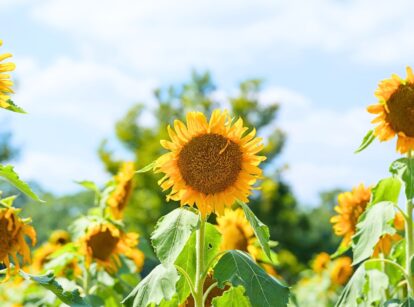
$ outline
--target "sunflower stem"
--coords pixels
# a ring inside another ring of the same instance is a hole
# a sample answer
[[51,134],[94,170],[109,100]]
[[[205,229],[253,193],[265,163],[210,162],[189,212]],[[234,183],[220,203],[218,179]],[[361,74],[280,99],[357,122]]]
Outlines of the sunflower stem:
[[206,220],[200,215],[200,226],[196,234],[196,275],[194,299],[195,303],[195,307],[204,307],[203,293],[204,287],[205,275],[204,277],[205,263],[205,226]]
[[[406,234],[406,269],[408,277],[407,283],[408,287],[408,293],[412,296],[414,296],[414,283],[413,274],[411,266],[411,259],[414,255],[414,244],[413,239],[414,241],[413,232],[413,203],[411,199],[407,200],[406,213],[406,228],[405,226]],[[412,152],[411,149],[408,153],[408,159],[412,159]]]

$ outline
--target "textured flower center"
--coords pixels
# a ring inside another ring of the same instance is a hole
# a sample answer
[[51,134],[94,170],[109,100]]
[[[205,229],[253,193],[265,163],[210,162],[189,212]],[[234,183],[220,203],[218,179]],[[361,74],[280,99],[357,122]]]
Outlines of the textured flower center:
[[390,124],[394,131],[399,132],[404,132],[406,136],[414,137],[414,84],[406,84],[404,85],[400,85],[398,89],[393,93],[387,102],[387,105],[390,112],[387,114],[387,118]]
[[13,244],[14,238],[11,231],[8,230],[9,220],[3,217],[1,218],[0,219],[0,260],[1,260],[6,257],[6,256],[9,252],[11,249]]
[[88,241],[88,247],[90,247],[92,251],[92,257],[104,261],[109,259],[116,247],[119,240],[119,238],[113,236],[111,232],[108,229],[103,232],[99,232],[99,233],[92,235]]
[[207,134],[193,138],[183,147],[178,158],[178,167],[185,182],[194,189],[205,194],[212,194],[224,191],[230,186],[235,183],[241,170],[242,162],[242,153],[238,144],[218,134]]

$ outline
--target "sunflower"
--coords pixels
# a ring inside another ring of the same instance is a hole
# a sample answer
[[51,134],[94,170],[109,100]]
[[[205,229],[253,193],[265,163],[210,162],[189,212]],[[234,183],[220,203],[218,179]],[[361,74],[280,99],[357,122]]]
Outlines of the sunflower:
[[256,245],[256,240],[253,229],[247,220],[242,209],[240,208],[233,210],[226,208],[223,215],[217,218],[217,227],[222,235],[222,242],[220,248],[222,251],[231,250],[235,250],[235,249],[250,253],[256,260],[258,253]]
[[134,162],[126,162],[122,164],[122,165],[118,173],[114,178],[115,184],[115,188],[109,197],[107,203],[109,208],[112,215],[115,219],[121,219],[125,208],[127,204],[133,189],[133,177],[135,173],[135,169]]
[[335,211],[339,214],[331,218],[331,223],[333,224],[333,228],[336,235],[344,237],[342,241],[341,246],[349,246],[351,242],[352,237],[355,233],[358,220],[361,215],[365,210],[370,200],[371,194],[371,190],[368,186],[367,189],[362,183],[359,186],[355,188],[350,192],[341,193],[338,197],[338,204],[335,208]]
[[86,266],[88,266],[94,261],[110,273],[116,273],[121,263],[120,260],[120,256],[123,255],[131,259],[135,264],[137,268],[137,271],[141,270],[144,260],[144,254],[136,248],[139,237],[137,233],[125,233],[114,225],[108,222],[94,224],[92,227],[89,227],[85,235],[80,240],[82,254],[86,256]]
[[51,235],[48,242],[39,247],[35,252],[34,250],[33,259],[33,265],[32,263],[33,269],[37,272],[41,272],[45,264],[49,261],[49,257],[61,247],[66,244],[70,242],[70,235],[67,231],[61,230],[55,230]]
[[12,258],[17,272],[20,268],[20,264],[17,255],[20,254],[23,259],[23,263],[30,263],[30,250],[25,240],[25,236],[27,236],[31,239],[32,245],[36,245],[36,233],[33,227],[27,224],[27,222],[21,219],[18,215],[20,210],[12,207],[0,209],[0,263],[3,263],[8,269],[6,279],[10,276],[10,262]]
[[[13,82],[10,79],[10,75],[7,73],[13,71],[15,68],[15,64],[9,62],[5,63],[1,63],[4,60],[11,57],[13,55],[9,53],[4,53],[6,54],[0,54],[0,106],[2,108],[6,108],[10,107],[10,103],[8,102],[10,98],[9,95],[14,91],[10,88],[13,86]],[[0,40],[0,46],[2,46],[2,40]]]
[[374,134],[381,141],[386,141],[391,139],[396,135],[398,136],[397,145],[397,151],[403,154],[414,149],[414,75],[411,67],[406,67],[407,77],[405,81],[393,73],[392,78],[381,81],[375,94],[379,101],[378,103],[368,106],[367,111],[378,116],[371,122],[379,125],[374,129]]
[[331,282],[337,285],[345,285],[346,283],[352,275],[353,274],[352,261],[350,257],[340,257],[334,261],[331,273],[330,272]]
[[312,268],[315,273],[320,273],[326,269],[330,263],[331,261],[330,255],[324,252],[320,253],[315,257],[315,258],[312,264]]
[[170,151],[156,160],[155,171],[166,174],[159,182],[164,191],[171,189],[167,199],[180,201],[181,205],[188,205],[193,206],[195,203],[204,217],[213,211],[222,216],[225,207],[229,207],[237,200],[247,202],[253,188],[252,186],[261,175],[262,171],[258,166],[266,157],[256,155],[263,148],[262,139],[255,137],[255,129],[246,134],[247,128],[243,126],[243,122],[241,118],[233,122],[227,111],[214,110],[209,122],[201,112],[189,112],[186,117],[186,124],[176,119],[174,123],[174,131],[169,125],[168,130],[171,141],[161,140],[161,146]]

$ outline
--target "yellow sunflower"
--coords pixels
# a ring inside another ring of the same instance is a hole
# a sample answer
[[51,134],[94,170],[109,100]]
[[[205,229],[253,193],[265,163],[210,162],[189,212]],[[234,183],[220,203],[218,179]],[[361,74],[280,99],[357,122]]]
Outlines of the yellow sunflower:
[[331,282],[338,285],[345,285],[353,273],[352,262],[351,258],[346,256],[344,257],[340,257],[334,261],[331,273],[330,272]]
[[351,242],[352,237],[355,233],[358,220],[361,215],[365,210],[367,205],[370,200],[371,194],[371,189],[361,184],[350,192],[341,193],[338,197],[338,204],[335,208],[335,211],[339,214],[331,218],[331,223],[333,224],[333,228],[336,235],[343,237],[342,241],[341,246],[348,246]]
[[201,112],[189,112],[186,117],[186,124],[178,120],[174,121],[174,131],[169,125],[168,130],[171,141],[162,140],[161,145],[169,151],[157,160],[154,168],[156,172],[164,173],[166,175],[158,182],[164,191],[171,189],[167,199],[179,200],[182,205],[196,205],[204,217],[213,211],[222,216],[225,207],[229,207],[237,200],[247,202],[253,188],[252,186],[261,175],[262,171],[258,166],[266,157],[256,155],[263,148],[262,139],[254,137],[256,133],[254,129],[246,134],[248,128],[243,126],[243,122],[240,118],[233,122],[227,111],[214,110],[209,122]]
[[331,261],[330,255],[324,252],[320,253],[315,257],[315,258],[312,264],[312,268],[315,273],[320,273],[326,269],[330,263]]
[[[4,60],[13,56],[9,53],[4,53],[6,54],[0,54],[0,106],[2,108],[7,108],[11,105],[8,101],[10,98],[10,94],[14,93],[12,89],[13,83],[10,79],[10,75],[8,73],[14,70],[15,68],[15,64],[9,62],[5,63],[1,63]],[[0,46],[2,46],[2,40],[0,40]]]
[[405,81],[395,74],[389,79],[381,81],[375,94],[379,101],[377,104],[371,105],[367,108],[368,112],[378,116],[371,122],[379,125],[374,129],[374,134],[381,141],[386,141],[391,139],[396,135],[398,136],[397,145],[397,151],[403,154],[414,149],[414,75],[411,67],[406,67],[407,77]]
[[110,195],[107,202],[109,208],[112,215],[115,219],[121,219],[125,208],[128,202],[133,189],[133,179],[135,172],[135,167],[134,162],[126,162],[122,164],[122,165],[118,173],[115,177],[115,189]]
[[137,233],[125,233],[114,225],[108,222],[95,224],[87,230],[87,232],[80,240],[82,254],[86,256],[86,266],[89,266],[93,261],[111,273],[115,273],[121,265],[119,256],[123,255],[131,259],[135,264],[137,268],[137,271],[141,270],[144,262],[144,254],[136,248],[139,237]]
[[23,263],[30,263],[31,258],[29,246],[26,244],[25,236],[27,236],[31,239],[32,245],[36,245],[36,233],[33,227],[27,224],[27,222],[21,219],[18,215],[19,209],[11,207],[9,208],[4,208],[0,209],[0,263],[3,263],[8,269],[6,279],[10,276],[10,262],[12,259],[17,272],[20,268],[20,264],[17,255],[20,254],[23,259]]

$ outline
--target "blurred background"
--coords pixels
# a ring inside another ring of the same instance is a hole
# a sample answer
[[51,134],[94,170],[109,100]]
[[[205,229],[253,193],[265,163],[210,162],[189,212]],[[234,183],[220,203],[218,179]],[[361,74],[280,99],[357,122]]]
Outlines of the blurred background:
[[[53,229],[63,228],[93,204],[93,195],[76,184],[75,180],[92,180],[102,185],[116,172],[121,161],[135,159],[138,167],[144,166],[163,153],[158,141],[166,136],[166,125],[190,110],[199,110],[209,114],[214,107],[224,107],[245,119],[249,126],[255,126],[267,144],[264,154],[269,158],[264,165],[265,175],[261,190],[254,195],[251,207],[263,222],[270,226],[272,239],[278,241],[277,253],[294,276],[319,251],[334,252],[338,242],[332,233],[329,221],[338,193],[360,183],[373,184],[388,173],[385,166],[393,160],[395,143],[375,144],[361,154],[353,154],[369,127],[371,117],[364,109],[375,100],[374,93],[378,82],[395,72],[405,76],[405,66],[411,64],[414,53],[412,1],[333,1],[323,0],[301,1],[186,1],[38,0],[0,0],[0,37],[4,42],[1,52],[11,52],[17,67],[13,77],[16,83],[14,101],[28,111],[29,115],[0,113],[0,162],[14,164],[19,174],[36,188],[48,204],[25,206],[25,215],[32,217],[42,242]],[[126,214],[126,222],[147,237],[158,217],[176,207],[173,203],[165,204],[165,196],[157,185],[158,176],[149,173],[137,176],[136,188]],[[0,185],[7,195],[14,192],[5,184]],[[19,205],[31,202],[21,195]]]

